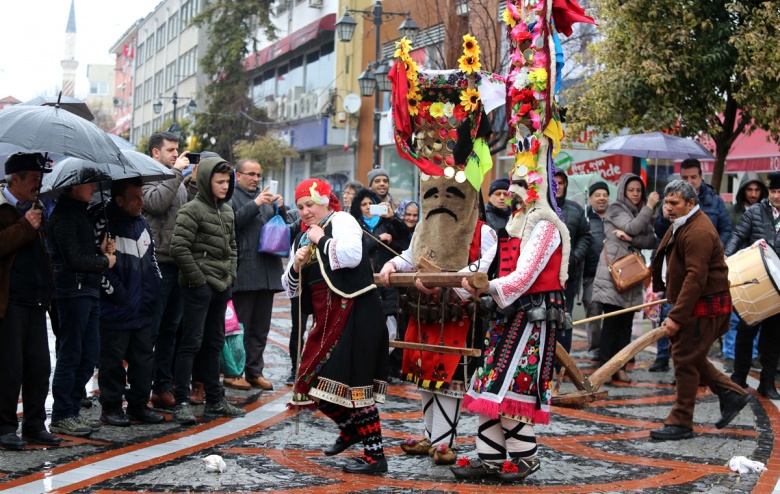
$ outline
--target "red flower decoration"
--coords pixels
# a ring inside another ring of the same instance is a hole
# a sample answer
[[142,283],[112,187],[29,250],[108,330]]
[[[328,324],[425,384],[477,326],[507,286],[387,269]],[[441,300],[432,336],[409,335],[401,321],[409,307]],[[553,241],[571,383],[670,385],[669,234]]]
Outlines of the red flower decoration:
[[532,108],[531,104],[525,103],[520,108],[518,112],[518,114],[522,116],[527,114],[528,112],[532,110]]
[[537,195],[536,191],[532,188],[528,190],[527,197],[527,202],[533,202],[538,200],[539,198],[538,193]]
[[466,467],[470,465],[470,461],[469,459],[465,457],[462,457],[457,460],[457,466],[460,467]]
[[468,113],[461,104],[457,104],[453,110],[453,116],[460,121],[464,120],[468,115]]
[[536,139],[534,139],[530,149],[530,151],[532,154],[536,154],[540,146],[540,141]]
[[520,90],[519,100],[525,103],[529,103],[533,101],[535,99],[534,95],[534,91],[530,89],[524,89]]
[[418,109],[418,113],[421,115],[426,116],[429,114],[429,110],[431,105],[431,102],[427,101],[422,101],[417,104]]
[[515,40],[518,44],[522,44],[522,43],[531,39],[533,35],[529,32],[524,30],[520,30],[520,31],[512,33]]
[[518,472],[519,468],[515,464],[510,461],[505,461],[503,465],[502,466],[502,472],[507,473],[514,473]]

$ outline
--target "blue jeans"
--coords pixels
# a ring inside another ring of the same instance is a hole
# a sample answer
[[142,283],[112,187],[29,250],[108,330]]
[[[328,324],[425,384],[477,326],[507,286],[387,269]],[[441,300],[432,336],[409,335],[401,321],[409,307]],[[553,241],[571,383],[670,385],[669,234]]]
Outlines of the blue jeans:
[[[739,317],[732,311],[729,330],[723,337],[722,351],[724,358],[728,358],[735,359],[735,344],[737,336],[737,325],[739,322]],[[758,355],[758,343],[760,332],[755,338],[753,342],[752,359],[755,359]]]
[[[670,338],[665,336],[660,339],[656,342],[657,350],[656,359],[669,359],[670,357],[669,347],[670,347]],[[661,324],[667,318],[669,313],[673,307],[673,304],[666,302],[662,304],[661,311],[660,320]]]
[[54,401],[52,411],[52,422],[78,416],[86,385],[92,377],[99,357],[99,299],[91,297],[76,297],[67,299],[58,299],[57,304],[60,326],[58,337],[59,345],[52,384],[52,393]]
[[156,394],[172,390],[174,356],[176,341],[176,335],[182,316],[183,305],[179,283],[179,267],[172,263],[158,263],[162,276],[160,290],[151,323],[151,339],[154,345],[153,390]]

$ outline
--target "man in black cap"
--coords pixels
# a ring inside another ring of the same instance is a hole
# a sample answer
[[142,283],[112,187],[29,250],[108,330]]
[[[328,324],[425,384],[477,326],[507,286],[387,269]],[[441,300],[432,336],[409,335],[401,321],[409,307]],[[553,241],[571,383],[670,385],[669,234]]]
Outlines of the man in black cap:
[[[584,262],[583,277],[582,301],[586,311],[586,318],[594,317],[603,314],[603,304],[592,300],[593,287],[598,264],[603,251],[605,235],[604,228],[604,220],[609,203],[609,188],[606,182],[599,181],[592,184],[589,189],[589,205],[586,210],[586,214],[592,238],[587,256]],[[587,326],[588,346],[587,350],[589,357],[593,360],[599,360],[599,349],[601,330],[601,320],[589,322]]]
[[511,209],[506,199],[510,197],[509,190],[510,183],[508,178],[500,178],[490,182],[488,203],[485,206],[486,223],[497,232],[501,229],[505,228],[511,212]]
[[[571,252],[569,259],[568,279],[565,290],[565,297],[566,313],[570,317],[573,307],[575,298],[581,279],[583,263],[588,254],[591,241],[591,232],[583,208],[573,201],[566,199],[568,180],[567,174],[561,171],[555,173],[554,178],[557,183],[556,203],[562,212],[565,224],[570,234]],[[571,350],[572,331],[570,327],[564,326],[564,331],[558,332],[558,340],[567,352]]]
[[[746,379],[751,363],[753,341],[760,328],[765,328],[760,333],[758,348],[762,367],[760,377],[760,383],[757,390],[762,396],[775,400],[780,399],[780,395],[775,386],[775,376],[780,355],[780,334],[775,330],[780,324],[780,313],[766,319],[754,326],[742,324],[736,335],[734,370],[730,379],[747,389]],[[725,249],[725,255],[729,256],[763,239],[767,248],[780,255],[780,172],[770,172],[768,176],[768,197],[751,206],[746,210],[739,223],[734,229]]]
[[[46,322],[46,310],[51,297],[53,281],[50,263],[44,246],[43,229],[39,232],[42,222],[42,205],[36,200],[43,173],[51,171],[44,168],[44,157],[38,153],[18,153],[9,157],[5,165],[7,184],[0,185],[0,333],[4,341],[0,348],[0,360],[4,365],[4,377],[0,382],[0,445],[7,449],[22,450],[28,442],[54,446],[60,444],[62,440],[45,429],[46,418],[45,401],[49,388],[50,363]],[[20,388],[24,407],[21,439],[16,433],[18,427],[17,408]]]

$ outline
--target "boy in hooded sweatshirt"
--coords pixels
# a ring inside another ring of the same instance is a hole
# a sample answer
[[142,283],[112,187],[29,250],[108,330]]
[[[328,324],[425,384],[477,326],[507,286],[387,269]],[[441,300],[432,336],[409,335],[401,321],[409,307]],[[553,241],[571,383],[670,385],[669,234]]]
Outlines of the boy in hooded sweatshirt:
[[197,172],[197,194],[193,200],[181,207],[177,215],[171,245],[171,255],[179,268],[184,310],[182,338],[175,357],[175,400],[174,419],[181,424],[195,424],[195,417],[189,404],[190,386],[194,359],[200,350],[199,362],[206,398],[204,415],[236,417],[245,415],[245,411],[231,405],[224,400],[220,379],[220,354],[224,345],[224,317],[232,286],[236,280],[237,252],[233,210],[228,204],[234,190],[234,172],[229,163],[218,157],[201,160]]

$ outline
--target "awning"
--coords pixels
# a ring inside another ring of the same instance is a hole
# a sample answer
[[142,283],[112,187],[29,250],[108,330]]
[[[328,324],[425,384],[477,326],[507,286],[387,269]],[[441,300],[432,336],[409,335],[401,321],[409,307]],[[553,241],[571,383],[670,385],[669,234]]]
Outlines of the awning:
[[[780,146],[772,141],[768,132],[758,129],[749,135],[743,133],[737,137],[726,159],[725,172],[729,173],[746,172],[744,171],[766,172],[780,170]],[[712,173],[714,166],[714,160],[700,160],[703,173]],[[706,137],[700,140],[709,150],[714,150],[714,143]],[[680,162],[675,162],[675,172],[679,172]]]
[[327,31],[335,31],[336,13],[331,13],[318,20],[313,22],[285,37],[271,45],[250,55],[243,60],[245,70],[250,71],[271,61],[286,53],[290,52],[317,38],[320,32]]

